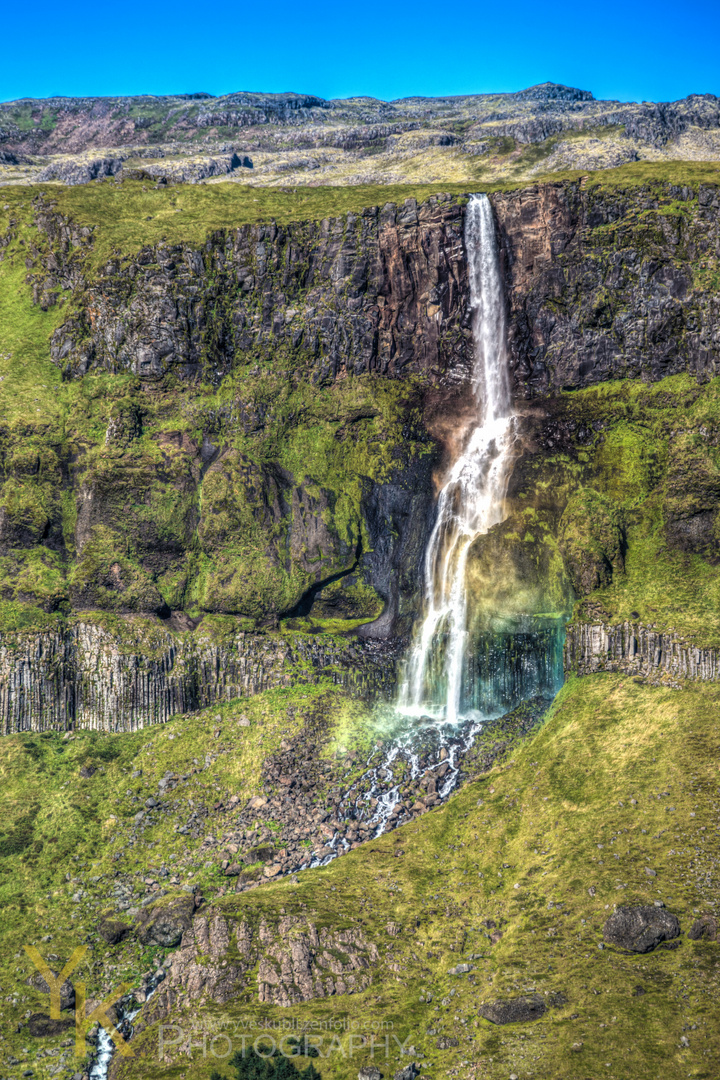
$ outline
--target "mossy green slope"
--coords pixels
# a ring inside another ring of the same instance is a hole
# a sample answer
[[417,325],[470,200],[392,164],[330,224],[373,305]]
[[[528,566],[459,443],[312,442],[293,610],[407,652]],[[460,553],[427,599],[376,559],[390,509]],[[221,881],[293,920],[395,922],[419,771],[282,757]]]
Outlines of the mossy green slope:
[[[321,869],[244,894],[219,897],[217,870],[198,866],[198,855],[164,823],[125,853],[138,884],[162,862],[195,874],[214,910],[251,922],[277,920],[280,909],[332,928],[359,930],[381,950],[367,992],[292,1006],[296,1021],[384,1021],[437,1078],[463,1074],[496,1080],[510,1075],[557,1080],[568,1075],[606,1075],[615,1080],[712,1076],[719,1048],[716,1021],[720,944],[688,941],[687,932],[697,914],[715,912],[720,843],[716,821],[718,688],[688,683],[680,691],[650,687],[621,676],[601,675],[568,682],[539,732],[484,778],[466,785],[443,807]],[[141,766],[149,779],[169,767],[186,770],[217,744],[216,729],[233,749],[192,778],[192,794],[210,799],[227,788],[250,792],[262,757],[294,727],[286,708],[324,690],[303,688],[241,703],[251,727],[233,731],[233,710],[175,722],[161,731],[114,737],[80,736],[68,746],[55,737],[3,739],[4,837],[4,985],[11,1017],[43,1007],[43,999],[21,984],[30,971],[18,952],[26,942],[61,956],[90,933],[93,964],[81,972],[97,990],[124,976],[133,981],[162,950],[142,950],[132,943],[106,947],[93,932],[94,919],[106,906],[119,820],[135,809],[123,792],[136,786],[128,771]],[[683,933],[678,948],[634,957],[601,945],[602,925],[616,904],[652,904],[657,898],[679,917]],[[259,1004],[251,988],[224,1006],[190,1003],[172,1018],[213,1032],[260,1020],[281,1021],[289,1011]],[[532,991],[555,1003],[538,1023],[496,1028],[477,1016],[480,1003]],[[206,1078],[209,1066],[200,1054],[163,1065],[156,1058],[156,1031],[151,1027],[134,1042],[151,1057],[135,1060],[121,1075]],[[352,1058],[335,1051],[320,1063],[323,1077],[353,1077],[368,1055],[355,1043]],[[82,868],[84,896],[68,910],[66,868]],[[28,1036],[7,1036],[3,1051],[20,1057]],[[363,723],[336,699],[346,729],[367,730]],[[77,769],[90,760],[105,771],[80,780]],[[502,938],[491,945],[488,919],[501,929]],[[467,975],[449,973],[460,962],[472,965]],[[48,1067],[42,1058],[33,1063],[37,1077]],[[441,1038],[458,1039],[457,1046],[437,1047]],[[47,927],[53,944],[40,943]]]
[[[603,1075],[618,1080],[712,1076],[718,1049],[716,1002],[720,964],[719,945],[682,938],[679,948],[632,956],[602,945],[602,925],[617,904],[651,904],[659,898],[679,917],[685,935],[697,913],[716,910],[715,878],[720,847],[715,815],[718,791],[714,755],[718,691],[712,687],[687,686],[681,691],[654,689],[617,676],[599,676],[569,683],[560,694],[541,732],[518,750],[510,762],[455,795],[449,805],[319,871],[217,904],[217,910],[251,921],[283,910],[335,928],[358,929],[380,945],[382,961],[366,993],[292,1006],[295,1022],[385,1021],[433,1076],[560,1078]],[[193,1006],[172,1016],[189,1030],[195,1012],[198,1029],[240,1031],[251,1020],[280,1024],[287,1011],[258,1004],[248,995],[238,1004]],[[530,992],[542,995],[550,1007],[541,1022],[498,1028],[477,1017],[480,1003]],[[165,1068],[156,1060],[131,1065],[133,1075],[203,1078],[208,1064],[183,1057]],[[355,1042],[352,1057],[333,1052],[321,1063],[323,1076],[349,1079],[370,1056]],[[138,1039],[138,1047],[153,1055],[158,1033],[151,1029]],[[491,946],[487,919],[502,927],[502,940]],[[464,961],[471,964],[470,974],[455,975],[449,970]],[[457,1047],[437,1049],[441,1037],[457,1040]],[[390,1072],[404,1061],[394,1045]],[[402,931],[388,936],[390,922]]]

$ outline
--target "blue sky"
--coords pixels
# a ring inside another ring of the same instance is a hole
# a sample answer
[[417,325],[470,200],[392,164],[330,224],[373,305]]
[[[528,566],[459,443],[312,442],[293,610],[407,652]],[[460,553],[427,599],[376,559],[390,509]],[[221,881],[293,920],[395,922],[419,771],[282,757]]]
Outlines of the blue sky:
[[65,5],[38,0],[29,8],[6,4],[2,24],[5,44],[0,72],[0,100],[30,97],[207,91],[218,95],[235,90],[300,91],[331,98],[365,94],[388,100],[403,96],[513,91],[548,79],[591,90],[596,97],[626,100],[671,100],[695,91],[720,94],[720,0],[699,0],[687,6],[674,0],[585,3],[581,0],[468,2],[465,6],[425,0],[402,4],[372,0],[354,6],[344,2],[306,4],[284,0],[207,4],[129,0],[111,5],[74,0]]

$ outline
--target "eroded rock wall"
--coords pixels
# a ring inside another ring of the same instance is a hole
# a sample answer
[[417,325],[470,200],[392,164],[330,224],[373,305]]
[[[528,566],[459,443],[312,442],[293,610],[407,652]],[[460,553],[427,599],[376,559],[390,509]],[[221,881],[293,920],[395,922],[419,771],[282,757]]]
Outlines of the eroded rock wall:
[[54,631],[3,634],[0,640],[0,733],[80,727],[112,731],[128,731],[163,722],[177,714],[269,689],[324,677],[365,697],[391,696],[395,681],[395,658],[378,646],[323,636],[314,637],[297,634],[253,634],[240,631],[219,641],[200,630],[175,635],[157,625],[142,626],[139,619],[128,639],[90,622],[76,621]]
[[686,678],[711,681],[720,680],[720,654],[718,650],[690,645],[672,631],[662,631],[639,624],[626,622],[616,625],[578,623],[567,626],[564,656],[565,672],[586,675],[603,671],[620,672],[652,679],[674,679]]
[[[92,280],[75,289],[76,313],[53,335],[52,358],[67,372],[79,376],[94,368],[133,373],[145,379],[157,379],[170,371],[189,379],[200,375],[217,384],[233,367],[237,358],[268,360],[283,349],[311,363],[319,380],[360,373],[399,375],[423,372],[435,380],[449,373],[466,374],[473,360],[468,320],[462,205],[448,196],[436,196],[419,206],[414,199],[318,222],[245,226],[213,232],[200,251],[188,245],[145,247],[130,257],[111,259]],[[53,236],[59,227],[52,214],[45,214],[44,226]]]

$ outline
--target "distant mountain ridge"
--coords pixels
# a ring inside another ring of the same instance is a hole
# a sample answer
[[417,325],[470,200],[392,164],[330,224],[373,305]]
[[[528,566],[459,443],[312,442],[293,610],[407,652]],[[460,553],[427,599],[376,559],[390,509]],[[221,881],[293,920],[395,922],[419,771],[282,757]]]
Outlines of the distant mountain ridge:
[[[128,162],[173,158],[159,169],[172,179],[198,182],[235,172],[235,166],[207,165],[205,155],[232,154],[255,164],[254,183],[332,183],[395,182],[428,171],[424,179],[436,181],[478,175],[479,165],[530,176],[547,157],[551,167],[603,168],[646,158],[669,157],[720,161],[720,99],[712,94],[694,94],[677,101],[656,103],[597,100],[588,90],[547,82],[515,92],[437,97],[409,97],[387,102],[368,97],[327,100],[311,94],[239,91],[216,97],[204,91],[176,95],[25,99],[0,104],[0,182],[78,182],[116,174]],[[101,152],[103,157],[89,162],[86,155]],[[525,147],[543,147],[528,155]],[[558,140],[571,141],[558,150]]]

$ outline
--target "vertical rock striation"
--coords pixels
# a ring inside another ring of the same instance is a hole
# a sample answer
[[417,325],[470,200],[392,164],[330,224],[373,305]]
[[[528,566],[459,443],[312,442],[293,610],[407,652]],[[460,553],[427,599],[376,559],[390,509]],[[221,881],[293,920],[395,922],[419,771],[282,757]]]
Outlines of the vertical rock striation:
[[688,644],[672,631],[662,631],[639,624],[626,622],[617,625],[578,623],[567,626],[564,654],[565,672],[586,675],[603,671],[622,672],[632,675],[672,679],[685,678],[712,681],[720,680],[720,651]]
[[66,729],[75,726],[117,732],[128,731],[167,721],[174,715],[276,687],[328,678],[364,697],[391,696],[395,680],[395,658],[380,646],[324,636],[237,633],[219,642],[201,630],[175,635],[155,626],[148,629],[153,648],[127,640],[88,622],[78,621],[61,630],[7,634],[0,636],[0,734],[31,730]]

